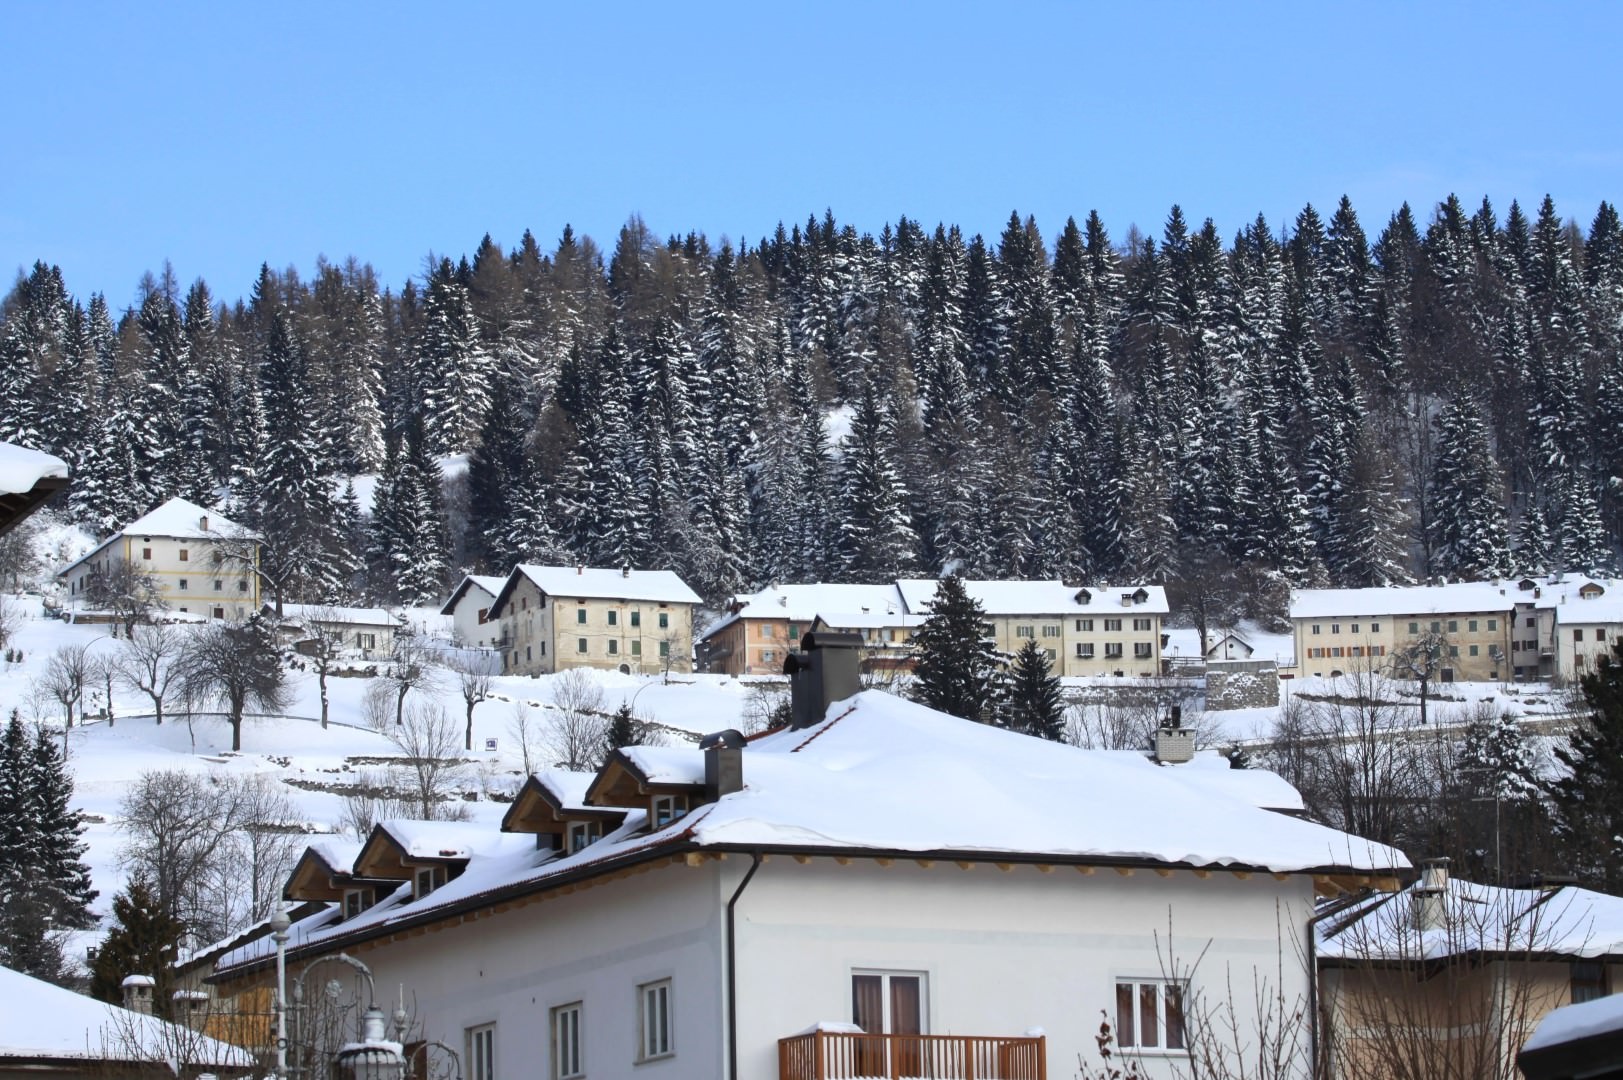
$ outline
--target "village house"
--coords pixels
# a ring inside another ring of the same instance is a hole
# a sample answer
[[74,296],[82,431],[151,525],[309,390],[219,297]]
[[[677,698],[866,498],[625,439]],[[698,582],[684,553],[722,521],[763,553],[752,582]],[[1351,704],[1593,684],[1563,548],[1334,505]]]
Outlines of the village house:
[[1595,1000],[1623,989],[1623,899],[1567,885],[1542,883],[1514,889],[1481,885],[1450,877],[1445,859],[1425,863],[1419,880],[1400,893],[1354,898],[1343,906],[1327,905],[1315,927],[1322,1002],[1326,1017],[1326,1045],[1333,1075],[1354,1078],[1512,1075],[1514,1058],[1544,1016],[1558,1007]]
[[[287,952],[289,978],[341,950],[367,964],[381,987],[409,987],[420,1027],[409,1038],[446,1042],[495,1076],[819,1079],[835,1076],[973,1075],[988,1080],[1069,1076],[1094,1046],[1102,1014],[1116,1026],[1120,1052],[1140,1060],[1148,1077],[1165,1077],[1211,1047],[1194,1046],[1204,1008],[1233,1004],[1243,1031],[1260,1024],[1252,976],[1300,1008],[1311,997],[1310,963],[1298,947],[1316,898],[1367,887],[1390,888],[1407,864],[1400,852],[1254,805],[1225,770],[1161,765],[1143,755],[1093,752],[964,721],[878,691],[858,692],[856,640],[812,635],[791,663],[796,725],[753,739],[722,732],[696,747],[624,747],[592,777],[548,772],[532,777],[502,823],[514,845],[477,845],[456,834],[369,840],[349,875],[397,882],[376,890],[373,904],[345,918],[335,897],[326,914],[292,924]],[[214,981],[225,997],[275,984],[276,951],[261,939],[223,957]],[[1295,1051],[1306,1070],[1311,1038]]]
[[1513,633],[1517,601],[1514,584],[1478,582],[1431,586],[1300,590],[1292,596],[1290,612],[1298,671],[1305,675],[1330,677],[1368,669],[1401,678],[1412,678],[1417,665],[1436,681],[1495,681],[1512,676],[1513,656],[1522,655]]
[[401,621],[385,609],[321,605],[283,604],[279,621],[273,605],[266,604],[262,610],[266,618],[277,622],[279,637],[300,653],[310,654],[317,635],[334,644],[339,655],[368,660],[386,659],[391,655],[396,634],[401,628]]
[[733,597],[724,615],[704,629],[700,637],[700,650],[708,671],[732,675],[782,675],[784,658],[797,647],[801,637],[820,616],[840,629],[853,628],[860,619],[875,619],[876,638],[890,646],[907,640],[908,626],[902,598],[894,584],[817,584],[772,585],[755,593]]
[[499,649],[500,623],[490,618],[490,610],[506,579],[500,576],[466,575],[455,588],[440,613],[451,618],[454,642],[463,648]]
[[1560,685],[1569,685],[1593,671],[1600,656],[1611,654],[1613,644],[1623,635],[1623,581],[1564,576],[1555,578],[1517,583],[1523,600],[1518,609],[1519,636],[1524,637],[1523,656],[1537,655],[1538,675]]
[[694,611],[701,601],[698,595],[672,571],[520,565],[507,577],[491,605],[487,619],[499,620],[498,646],[505,674],[544,674],[581,666],[635,674],[692,671]]
[[[965,592],[980,604],[987,618],[988,635],[998,651],[1013,657],[1029,639],[1045,647],[1056,674],[1067,677],[1098,676],[1153,677],[1161,673],[1162,624],[1169,611],[1165,589],[1159,586],[1070,586],[1058,580],[1038,581],[964,580]],[[908,579],[897,582],[909,614],[928,616],[938,583],[932,579]]]
[[96,577],[131,572],[147,576],[155,599],[168,611],[215,619],[244,620],[260,610],[261,602],[258,572],[259,544],[257,536],[218,514],[176,496],[108,537],[89,553],[58,573],[68,590],[67,608],[73,616],[104,614],[96,603]]

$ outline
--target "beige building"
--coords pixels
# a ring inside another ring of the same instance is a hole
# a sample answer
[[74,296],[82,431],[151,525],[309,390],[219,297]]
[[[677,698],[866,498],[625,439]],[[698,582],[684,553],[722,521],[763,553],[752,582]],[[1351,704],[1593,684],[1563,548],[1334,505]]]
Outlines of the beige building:
[[[964,580],[966,592],[980,604],[987,617],[988,632],[1000,652],[1013,656],[1031,639],[1047,650],[1056,674],[1067,677],[1095,676],[1154,677],[1161,672],[1162,625],[1169,611],[1165,590],[1159,586],[1071,586],[1057,580],[1019,581]],[[928,616],[938,584],[934,579],[908,579],[897,582],[909,614]]]
[[1397,895],[1353,899],[1340,912],[1325,906],[1316,927],[1321,1006],[1325,1019],[1322,1050],[1332,1077],[1356,1080],[1414,1077],[1513,1077],[1515,1056],[1542,1017],[1555,1008],[1607,996],[1622,988],[1623,899],[1569,886],[1503,888],[1450,879],[1443,859],[1425,868],[1419,881]]
[[486,621],[499,621],[496,645],[503,657],[504,674],[544,674],[581,666],[636,674],[692,670],[693,616],[701,598],[672,571],[520,565],[511,572],[489,608]]
[[701,635],[701,655],[709,671],[733,675],[782,675],[785,656],[799,647],[799,639],[821,616],[830,628],[874,633],[865,635],[889,655],[906,643],[912,625],[920,620],[908,616],[895,584],[811,584],[771,585],[755,593],[734,596],[725,615],[705,628]]
[[67,607],[75,616],[105,614],[97,599],[96,578],[132,570],[149,577],[156,600],[170,612],[219,619],[245,619],[258,611],[261,603],[258,573],[259,541],[253,533],[212,511],[177,497],[135,520],[57,575],[68,585]]

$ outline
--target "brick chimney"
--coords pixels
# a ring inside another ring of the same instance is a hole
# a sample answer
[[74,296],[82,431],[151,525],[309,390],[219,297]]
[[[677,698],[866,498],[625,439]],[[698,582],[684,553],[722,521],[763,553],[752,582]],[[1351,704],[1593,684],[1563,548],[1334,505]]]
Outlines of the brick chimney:
[[854,696],[860,691],[859,658],[864,642],[859,634],[823,630],[806,633],[801,637],[801,652],[790,653],[785,662],[784,671],[791,681],[791,729],[801,729],[823,722],[830,703]]

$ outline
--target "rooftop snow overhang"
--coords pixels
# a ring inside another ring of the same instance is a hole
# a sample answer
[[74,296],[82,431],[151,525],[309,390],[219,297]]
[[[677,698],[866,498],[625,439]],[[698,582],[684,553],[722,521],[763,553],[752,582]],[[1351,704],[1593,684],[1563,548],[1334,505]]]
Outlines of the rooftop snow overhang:
[[587,790],[585,801],[589,806],[634,809],[643,807],[650,796],[657,794],[684,794],[703,793],[704,783],[666,782],[651,781],[622,751],[616,750]]
[[571,823],[586,821],[600,821],[606,824],[622,821],[626,813],[619,809],[575,807],[566,807],[553,791],[535,776],[530,776],[501,820],[502,832],[537,834],[563,834]]
[[444,851],[437,855],[409,852],[382,823],[374,827],[356,860],[352,874],[353,878],[385,882],[409,881],[418,868],[437,865],[466,865],[469,855],[462,851]]
[[38,510],[68,486],[70,481],[67,477],[46,476],[38,479],[28,491],[0,493],[0,537],[6,534]]

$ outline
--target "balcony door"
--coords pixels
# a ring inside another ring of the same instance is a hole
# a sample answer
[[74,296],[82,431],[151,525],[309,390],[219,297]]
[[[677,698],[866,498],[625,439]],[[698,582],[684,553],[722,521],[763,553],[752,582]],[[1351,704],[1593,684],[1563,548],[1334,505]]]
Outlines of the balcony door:
[[[925,1034],[925,976],[921,973],[859,971],[852,974],[852,1020],[868,1035],[892,1037],[864,1040],[859,1048],[859,1063],[862,1075],[920,1076],[923,1058],[920,1040],[904,1038]],[[895,1072],[891,1071],[891,1057],[895,1059]]]

